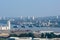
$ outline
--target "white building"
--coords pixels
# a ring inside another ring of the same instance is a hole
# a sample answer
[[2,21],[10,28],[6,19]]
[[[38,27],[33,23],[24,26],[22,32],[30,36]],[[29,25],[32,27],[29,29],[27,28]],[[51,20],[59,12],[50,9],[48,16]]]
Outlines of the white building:
[[21,38],[17,37],[10,37],[9,39],[21,40],[32,40],[32,37],[19,37]]
[[10,20],[9,22],[8,20],[7,25],[3,26],[1,24],[0,29],[1,30],[10,30]]
[[53,33],[53,31],[40,31],[40,33]]
[[56,35],[60,35],[60,33],[56,33],[58,32],[54,33]]
[[33,15],[32,19],[34,20],[35,18]]
[[33,38],[33,40],[42,40],[39,38]]
[[56,18],[58,19],[60,17],[57,16]]

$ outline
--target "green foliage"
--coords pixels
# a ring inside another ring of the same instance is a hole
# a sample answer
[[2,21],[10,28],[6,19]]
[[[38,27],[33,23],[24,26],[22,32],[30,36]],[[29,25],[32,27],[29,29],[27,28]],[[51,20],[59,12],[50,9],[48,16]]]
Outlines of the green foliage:
[[15,34],[10,34],[11,37],[17,37],[17,35]]
[[53,33],[44,33],[46,34],[42,33],[41,36],[41,38],[47,38],[45,37],[50,38],[60,38],[60,35],[56,35]]
[[6,40],[6,38],[0,38],[0,40]]
[[32,33],[27,33],[23,34],[20,34],[19,37],[34,37],[34,34]]
[[[60,38],[60,35],[56,35],[53,33],[41,33],[40,38],[47,38],[45,37],[50,38]],[[32,33],[26,33],[18,35],[14,34],[10,34],[9,38],[10,37],[34,37],[32,38],[37,37]]]
[[44,33],[41,33],[41,38],[44,38]]

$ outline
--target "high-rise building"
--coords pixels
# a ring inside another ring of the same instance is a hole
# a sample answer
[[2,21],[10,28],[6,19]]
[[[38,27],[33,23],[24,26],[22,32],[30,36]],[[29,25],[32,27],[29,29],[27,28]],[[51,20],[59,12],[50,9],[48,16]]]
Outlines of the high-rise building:
[[10,19],[8,22],[8,25],[9,31],[11,27],[10,23]]
[[35,17],[33,15],[32,19],[33,17],[33,21]]
[[56,18],[58,19],[58,15]]

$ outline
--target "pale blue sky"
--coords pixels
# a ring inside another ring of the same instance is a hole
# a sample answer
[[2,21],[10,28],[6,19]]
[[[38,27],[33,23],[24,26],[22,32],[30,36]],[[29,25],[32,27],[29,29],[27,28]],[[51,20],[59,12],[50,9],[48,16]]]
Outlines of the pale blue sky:
[[0,0],[0,16],[7,16],[11,17],[24,16],[49,16],[60,15],[60,0]]

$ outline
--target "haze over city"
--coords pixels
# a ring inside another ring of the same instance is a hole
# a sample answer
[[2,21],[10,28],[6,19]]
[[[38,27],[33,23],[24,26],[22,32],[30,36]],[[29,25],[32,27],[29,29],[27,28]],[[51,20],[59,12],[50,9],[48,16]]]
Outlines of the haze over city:
[[50,16],[55,16],[60,15],[60,0],[0,0],[0,16],[12,17],[25,16],[41,16],[39,17],[43,16],[41,17]]

